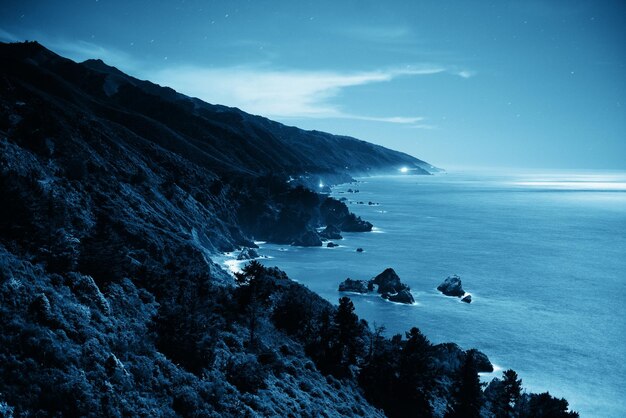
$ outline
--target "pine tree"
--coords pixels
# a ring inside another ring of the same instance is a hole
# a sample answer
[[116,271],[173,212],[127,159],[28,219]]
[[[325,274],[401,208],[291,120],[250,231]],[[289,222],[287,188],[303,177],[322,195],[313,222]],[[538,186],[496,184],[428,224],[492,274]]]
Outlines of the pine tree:
[[452,410],[449,410],[445,417],[454,418],[479,418],[482,404],[482,393],[481,386],[473,354],[468,353],[462,366],[458,378],[454,404]]
[[519,415],[516,412],[516,407],[520,398],[522,381],[518,377],[517,373],[514,370],[510,369],[503,372],[502,390],[501,397],[499,401],[499,410],[497,416],[500,417],[515,417]]
[[334,321],[338,332],[337,338],[338,346],[337,348],[340,352],[339,357],[341,366],[348,366],[356,363],[356,359],[359,349],[357,337],[359,336],[359,326],[358,317],[354,312],[355,309],[352,301],[347,297],[343,297],[339,299],[339,305],[335,315]]
[[261,279],[265,271],[264,266],[256,260],[252,260],[239,272],[235,273],[235,280],[239,287],[238,291],[239,301],[243,307],[245,312],[248,325],[249,337],[249,347],[254,348],[256,345],[256,333],[260,317],[264,314],[267,298],[262,289]]
[[399,394],[398,410],[393,414],[396,416],[406,416],[406,414],[416,414],[419,416],[430,416],[432,413],[429,401],[434,383],[434,374],[432,368],[432,347],[429,341],[418,328],[414,327],[406,334],[406,341],[400,354],[396,392]]

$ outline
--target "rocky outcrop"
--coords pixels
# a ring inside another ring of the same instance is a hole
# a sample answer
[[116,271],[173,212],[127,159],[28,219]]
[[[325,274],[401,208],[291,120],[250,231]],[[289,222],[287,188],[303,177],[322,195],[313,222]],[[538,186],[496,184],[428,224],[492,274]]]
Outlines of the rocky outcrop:
[[326,246],[329,248],[331,248],[338,247],[339,245],[332,242],[328,242]]
[[433,365],[435,369],[447,374],[455,374],[462,366],[465,359],[465,353],[457,343],[447,342],[448,343],[443,343],[433,346]]
[[370,281],[377,286],[378,293],[389,293],[394,294],[399,292],[408,288],[405,284],[402,284],[400,279],[396,272],[391,268],[386,268],[383,272],[376,276]]
[[370,232],[374,226],[370,222],[362,220],[361,218],[357,216],[350,212],[350,215],[345,219],[341,225],[341,230],[347,232]]
[[337,226],[333,225],[328,225],[324,230],[319,233],[319,236],[323,239],[342,239],[341,231]]
[[478,372],[485,372],[490,373],[494,371],[494,369],[492,364],[487,356],[487,355],[476,349],[467,350],[466,355],[472,355],[474,359],[474,362]]
[[251,260],[259,257],[258,253],[255,249],[246,247],[241,250],[237,257],[237,260]]
[[309,230],[300,236],[297,240],[291,244],[295,246],[310,247],[317,246],[322,246],[323,244],[319,236],[316,231]]
[[433,346],[433,357],[435,360],[434,364],[436,368],[447,374],[453,374],[459,371],[468,356],[469,355],[473,356],[474,364],[478,372],[493,372],[494,368],[487,355],[476,349],[470,349],[466,351],[462,350],[456,343],[443,343]]
[[465,295],[465,291],[463,289],[460,277],[456,275],[453,275],[446,278],[446,279],[436,288],[446,296],[461,297]]
[[469,294],[468,294],[461,298],[461,301],[467,303],[471,303],[472,301],[472,296]]
[[321,204],[320,209],[321,220],[327,225],[332,225],[341,231],[350,232],[368,232],[372,230],[373,226],[372,224],[349,212],[348,208],[345,203],[331,198],[328,198]]
[[339,291],[344,292],[350,292],[363,293],[361,294],[367,293],[372,290],[372,288],[369,281],[363,280],[355,280],[348,278],[345,281],[339,284]]
[[382,294],[381,297],[392,302],[407,304],[411,304],[416,303],[412,295],[409,290],[404,289],[394,294],[386,293]]
[[415,303],[409,287],[401,282],[400,278],[392,268],[388,268],[381,273],[368,281],[360,280],[347,279],[339,285],[339,291],[350,291],[360,293],[367,293],[375,291],[380,294],[383,299],[398,303],[411,304]]
[[364,249],[360,247],[356,249],[356,252],[360,253],[364,252]]
[[[354,221],[341,201],[336,214],[321,211],[325,197],[288,184],[286,174],[350,166],[350,172],[419,161],[354,139],[292,128],[230,108],[207,104],[145,81],[136,80],[101,62],[72,63],[35,44],[0,46],[0,188],[4,200],[0,208],[0,388],[0,410],[17,415],[58,416],[158,415],[169,416],[384,416],[382,411],[365,402],[356,366],[366,358],[335,359],[336,346],[311,343],[336,341],[339,309],[277,271],[251,262],[248,269],[258,286],[233,286],[233,279],[209,258],[216,253],[254,245],[248,238],[274,237],[285,244],[301,240],[302,234],[334,217],[337,228]],[[357,341],[368,341],[373,333],[351,312],[348,318]],[[382,343],[400,356],[407,342],[386,340]],[[412,402],[413,387],[403,387],[404,399],[392,393],[392,402]],[[311,337],[306,325],[331,324]],[[302,242],[319,242],[313,230]],[[390,377],[399,375],[398,366],[391,364]],[[389,389],[373,386],[370,394]],[[256,295],[254,307],[245,302]]]

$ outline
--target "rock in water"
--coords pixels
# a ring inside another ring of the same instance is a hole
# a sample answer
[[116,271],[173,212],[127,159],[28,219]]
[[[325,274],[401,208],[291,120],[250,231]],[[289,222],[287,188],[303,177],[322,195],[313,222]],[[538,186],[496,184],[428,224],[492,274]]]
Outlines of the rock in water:
[[408,289],[404,289],[399,292],[395,294],[386,293],[382,295],[383,298],[393,302],[408,304],[413,304],[415,301],[412,295]]
[[338,290],[344,292],[368,293],[372,289],[370,289],[368,281],[362,280],[355,280],[348,278],[344,282],[340,283]]
[[321,238],[328,239],[341,239],[343,238],[338,227],[334,225],[329,225],[319,234]]
[[356,249],[357,250],[355,251],[360,253],[364,251],[362,247],[361,249],[360,247]]
[[461,301],[467,303],[471,303],[472,301],[472,296],[469,294],[468,294],[462,298]]
[[446,278],[443,283],[440,284],[436,289],[448,296],[461,297],[466,293],[463,289],[460,277],[456,275],[453,275]]
[[407,285],[402,284],[400,278],[392,268],[388,268],[372,279],[373,284],[378,285],[378,293],[387,293],[392,294],[399,293],[401,290],[408,289]]
[[237,257],[237,260],[249,260],[254,259],[259,257],[259,256],[258,252],[254,249],[245,247],[242,250]]
[[384,271],[369,281],[359,280],[347,279],[339,285],[339,291],[348,291],[360,293],[368,293],[374,290],[374,287],[377,286],[377,290],[381,295],[382,298],[393,302],[409,304],[413,304],[415,301],[411,293],[409,287],[401,282],[399,277],[391,267]]
[[328,242],[327,245],[328,248],[332,248],[340,246],[332,242]]
[[323,244],[319,236],[316,231],[309,230],[302,235],[291,245],[298,246],[309,247],[318,246],[322,246]]

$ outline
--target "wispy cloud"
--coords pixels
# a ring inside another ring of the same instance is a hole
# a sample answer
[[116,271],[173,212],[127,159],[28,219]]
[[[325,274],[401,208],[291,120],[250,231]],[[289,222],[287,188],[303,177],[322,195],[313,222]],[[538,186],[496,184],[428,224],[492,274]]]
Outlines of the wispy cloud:
[[110,65],[119,66],[126,71],[136,71],[142,66],[133,59],[131,55],[115,48],[107,47],[94,43],[82,40],[75,40],[50,36],[33,31],[18,33],[12,33],[0,28],[0,40],[7,42],[18,42],[28,40],[37,40],[47,48],[63,56],[79,62],[89,59],[101,59]]
[[7,42],[14,42],[22,40],[17,36],[14,34],[4,30],[5,29],[0,28],[0,41]]
[[418,76],[445,73],[461,76],[457,71],[452,71],[443,66],[431,65],[417,65],[400,68],[351,73],[330,71],[304,71],[288,70],[284,71],[245,67],[223,68],[176,67],[166,69],[150,74],[149,78],[189,95],[195,96],[212,103],[221,103],[239,107],[249,112],[276,118],[340,118],[410,125],[421,127],[418,123],[425,119],[421,116],[386,116],[354,114],[337,105],[333,100],[346,88],[390,81],[400,77]]
[[[473,72],[443,65],[423,64],[369,71],[351,72],[327,71],[280,70],[254,65],[220,68],[175,65],[162,62],[160,70],[152,70],[144,63],[137,61],[129,53],[82,40],[77,41],[36,36],[45,46],[62,55],[78,61],[97,58],[132,74],[173,88],[180,92],[209,102],[238,107],[248,112],[279,119],[328,118],[347,119],[403,125],[414,129],[436,129],[434,125],[426,124],[424,116],[408,115],[373,115],[357,114],[339,105],[335,99],[348,88],[376,83],[389,82],[401,77],[416,77],[443,73],[464,78],[474,76]],[[0,39],[13,42],[25,38],[0,29]],[[402,29],[396,33],[390,33],[388,37],[403,36]]]
[[106,47],[90,42],[79,40],[79,41],[59,39],[52,39],[45,42],[45,46],[58,53],[79,62],[89,59],[99,58],[111,65],[120,66],[127,70],[139,67],[129,54],[115,49]]
[[476,74],[472,71],[468,70],[462,70],[457,72],[457,75],[463,78],[469,78],[475,75]]

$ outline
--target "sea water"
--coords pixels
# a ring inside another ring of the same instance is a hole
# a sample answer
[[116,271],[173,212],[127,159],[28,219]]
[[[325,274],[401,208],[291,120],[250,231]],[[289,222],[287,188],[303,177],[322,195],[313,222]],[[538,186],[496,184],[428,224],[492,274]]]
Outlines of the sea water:
[[[343,295],[336,288],[346,278],[369,279],[391,266],[410,287],[417,303],[413,306],[390,303],[375,295],[351,295],[358,315],[372,323],[385,326],[388,334],[402,333],[416,325],[435,343],[450,341],[485,352],[498,368],[493,376],[500,375],[502,369],[513,368],[518,372],[526,389],[535,392],[550,391],[551,395],[568,398],[571,407],[585,416],[626,417],[625,388],[626,382],[626,173],[568,172],[524,172],[501,174],[490,172],[450,172],[431,176],[408,175],[364,178],[357,183],[335,187],[332,194],[337,198],[346,197],[349,209],[376,225],[372,233],[345,233],[337,248],[302,248],[263,244],[260,253],[272,257],[263,263],[278,266],[295,279],[334,303]],[[440,294],[435,288],[450,274],[458,274],[473,300],[470,305]],[[349,188],[358,189],[358,193],[348,193]]]

